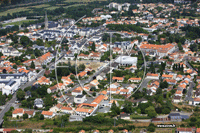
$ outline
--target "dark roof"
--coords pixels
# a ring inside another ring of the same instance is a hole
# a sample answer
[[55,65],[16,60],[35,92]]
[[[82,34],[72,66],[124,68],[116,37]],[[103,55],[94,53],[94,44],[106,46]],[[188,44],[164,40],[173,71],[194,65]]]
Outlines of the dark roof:
[[115,62],[111,64],[111,67],[116,67],[120,64],[119,63]]
[[80,98],[84,97],[84,95],[78,95],[74,98]]
[[169,116],[180,116],[180,113],[170,113]]
[[30,96],[31,94],[30,90],[29,92],[28,90],[26,93],[27,96]]
[[121,117],[130,117],[130,114],[125,113],[121,113],[120,116]]
[[174,96],[174,99],[181,99],[181,96]]
[[20,76],[18,77],[23,76],[27,74],[24,72],[20,73],[10,74],[0,74],[0,76],[3,80],[4,79],[8,76],[12,76],[17,77],[18,76]]
[[187,115],[181,115],[181,118],[184,119],[189,119],[189,116]]

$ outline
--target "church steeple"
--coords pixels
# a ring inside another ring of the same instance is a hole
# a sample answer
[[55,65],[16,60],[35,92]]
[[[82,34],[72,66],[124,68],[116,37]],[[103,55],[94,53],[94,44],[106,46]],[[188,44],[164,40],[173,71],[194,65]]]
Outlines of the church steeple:
[[48,23],[47,12],[45,12],[45,30],[49,29],[48,28]]

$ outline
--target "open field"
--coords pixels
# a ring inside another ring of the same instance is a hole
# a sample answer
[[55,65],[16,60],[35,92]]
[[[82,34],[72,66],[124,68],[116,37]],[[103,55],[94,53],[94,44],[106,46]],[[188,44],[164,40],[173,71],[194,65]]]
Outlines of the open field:
[[40,4],[42,5],[31,6],[28,8],[43,8],[50,7],[50,5],[48,4]]
[[[91,67],[92,69],[96,71],[98,67],[105,65],[105,63],[101,62],[92,62],[89,60],[80,60],[82,61],[77,60],[77,64],[79,64],[77,65],[83,64],[87,67]],[[70,61],[71,65],[74,65],[76,62],[76,61]],[[68,61],[65,62],[68,63]]]
[[23,21],[14,22],[3,24],[3,26],[10,25],[21,25],[21,24],[33,21],[35,20],[21,20]]
[[[62,8],[66,8],[75,6],[86,5],[86,3],[97,1],[107,1],[105,0],[66,0],[61,4],[59,4],[52,6],[47,3],[44,3],[40,5],[36,5],[34,6],[28,5],[25,7],[19,7],[7,10],[3,12],[0,12],[0,16],[6,16],[8,12],[9,13],[11,14],[22,11],[27,11],[32,12],[35,7],[35,9],[39,8],[43,8],[47,10],[53,10],[62,6],[64,7]],[[63,6],[66,4],[64,3],[69,3],[67,2],[78,2],[72,5],[67,6]],[[82,3],[79,3],[80,2]]]
[[24,11],[29,11],[31,10],[27,8],[29,7],[22,7],[18,8],[10,9],[9,10],[2,12],[0,12],[0,16],[6,16],[7,14],[8,13],[12,14],[17,12]]
[[180,19],[185,18],[191,18],[196,19],[200,19],[200,17],[196,17],[188,16],[180,16]]
[[[42,128],[43,125],[45,125],[45,128],[54,128],[58,127],[54,125],[54,123],[53,119],[49,119],[49,120],[42,121],[40,120],[38,121],[34,120],[30,121],[32,120],[27,120],[19,122],[13,122],[13,123],[17,124],[18,128],[25,129],[27,128],[36,129]],[[136,127],[134,131],[136,132],[134,133],[139,133],[140,130],[145,128],[146,126],[147,128],[150,123],[146,122],[147,123],[131,123],[127,125],[134,125]],[[70,128],[75,127],[73,128],[78,128],[80,125],[85,127],[90,126],[92,125],[87,125],[82,122],[68,122],[70,123],[66,124],[65,128]],[[171,133],[176,129],[174,128],[156,128],[156,133],[160,133],[161,129],[163,133]],[[168,122],[166,123],[163,124],[167,124],[175,124],[177,128],[178,127],[182,124],[186,123],[184,122]],[[12,121],[10,124],[5,127],[7,128],[12,128],[13,126]],[[111,128],[114,126],[101,126],[101,128]],[[99,128],[99,126],[97,125],[93,125],[93,127]],[[124,127],[124,125],[119,125],[116,127]],[[154,125],[161,124],[162,124],[164,123],[154,123]]]
[[65,0],[65,2],[88,2],[101,1],[107,1],[105,0],[80,0],[82,1],[78,0]]
[[74,7],[83,5],[87,5],[85,4],[73,4],[75,5],[64,6],[64,8]]

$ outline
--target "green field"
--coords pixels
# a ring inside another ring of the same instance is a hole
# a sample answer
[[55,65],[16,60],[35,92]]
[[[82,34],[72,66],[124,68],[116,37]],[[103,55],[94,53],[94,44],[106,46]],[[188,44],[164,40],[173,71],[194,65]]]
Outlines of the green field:
[[[31,6],[32,5],[28,6],[28,5],[25,7],[19,7],[3,11],[4,12],[0,12],[0,16],[5,16],[9,13],[11,14],[22,11],[26,11],[33,12],[33,9],[42,8],[48,10],[53,10],[62,6],[65,8],[78,6],[83,5],[85,5],[90,2],[99,1],[107,1],[105,0],[66,0],[61,4],[59,4],[52,6],[47,3],[39,5]],[[77,2],[77,3],[72,5],[66,6],[64,5],[69,2]],[[83,2],[83,4],[82,4],[78,2]]]
[[29,7],[20,7],[18,8],[10,9],[3,12],[0,12],[0,16],[6,16],[9,12],[10,14],[22,11],[29,11],[31,10],[27,8]]
[[23,20],[21,21],[15,22],[3,24],[3,26],[10,25],[20,25],[24,23],[30,22],[31,21],[35,21],[33,20]]

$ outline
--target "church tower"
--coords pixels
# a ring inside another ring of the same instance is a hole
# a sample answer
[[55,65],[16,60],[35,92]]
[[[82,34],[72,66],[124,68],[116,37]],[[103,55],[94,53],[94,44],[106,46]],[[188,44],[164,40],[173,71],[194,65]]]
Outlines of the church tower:
[[48,23],[47,12],[45,12],[45,30],[49,29],[48,28]]

